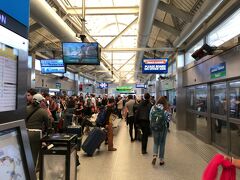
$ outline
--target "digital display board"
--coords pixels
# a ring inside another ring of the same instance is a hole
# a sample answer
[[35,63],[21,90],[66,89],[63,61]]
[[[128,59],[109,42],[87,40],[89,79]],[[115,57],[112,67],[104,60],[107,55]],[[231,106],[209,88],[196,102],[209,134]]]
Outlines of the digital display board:
[[157,59],[143,59],[142,64],[142,73],[145,74],[167,74],[168,72],[168,58],[161,58]]
[[17,83],[17,73],[18,55],[19,51],[18,50],[2,43],[0,43],[0,103],[0,112],[16,110],[16,97],[17,91],[16,93]]
[[65,64],[69,64],[88,65],[100,65],[99,52],[98,43],[94,42],[95,43],[74,42],[64,42],[62,43],[63,55],[63,59]]
[[44,74],[59,73],[65,73],[66,71],[66,69],[62,59],[45,59],[40,61],[41,65],[41,73]]

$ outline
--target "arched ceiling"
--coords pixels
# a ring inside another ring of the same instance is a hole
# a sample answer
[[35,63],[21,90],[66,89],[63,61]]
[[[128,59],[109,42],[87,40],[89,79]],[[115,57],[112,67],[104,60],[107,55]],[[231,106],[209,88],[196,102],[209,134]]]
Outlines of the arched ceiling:
[[[139,73],[139,78],[146,79],[146,76],[141,75],[140,69],[135,69],[135,58],[136,52],[140,50],[137,47],[138,27],[139,5],[139,0],[95,0],[85,1],[85,5],[84,9],[82,0],[48,0],[46,1],[70,28],[77,34],[86,33],[89,41],[96,41],[101,45],[102,51],[102,59],[107,67],[105,70],[101,70],[96,67],[90,66],[68,66],[76,72],[87,73],[100,80],[104,80],[108,77],[104,75],[112,72],[113,70],[116,75],[117,76],[110,81],[118,81],[119,78],[126,80],[127,83],[135,83],[134,74],[135,72]],[[152,26],[152,28],[146,48],[144,56],[149,57],[157,56],[158,57],[170,57],[174,56],[174,51],[172,52],[160,50],[166,48],[174,48],[173,45],[174,40],[180,35],[186,25],[191,22],[194,16],[198,11],[206,0],[165,0],[159,2]],[[30,45],[29,50],[30,54],[36,53],[39,58],[47,57],[51,58],[56,57],[61,57],[62,53],[61,43],[61,39],[59,39],[45,28],[44,25],[31,18],[30,23],[29,37]],[[82,27],[84,27],[83,23],[85,23],[85,28],[83,31]]]

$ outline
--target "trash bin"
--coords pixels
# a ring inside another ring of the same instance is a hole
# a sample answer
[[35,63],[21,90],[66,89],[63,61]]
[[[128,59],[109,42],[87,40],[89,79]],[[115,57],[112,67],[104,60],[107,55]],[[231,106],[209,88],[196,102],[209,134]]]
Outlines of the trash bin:
[[76,180],[77,178],[77,163],[76,165],[77,157],[77,135],[69,134],[52,134],[41,139],[42,147],[40,151],[40,180]]

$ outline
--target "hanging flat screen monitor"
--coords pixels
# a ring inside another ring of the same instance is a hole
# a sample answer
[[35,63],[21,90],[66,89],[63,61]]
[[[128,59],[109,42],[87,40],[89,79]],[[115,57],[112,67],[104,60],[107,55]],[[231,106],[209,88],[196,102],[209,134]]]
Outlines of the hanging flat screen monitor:
[[93,43],[75,42],[64,42],[63,44],[62,42],[63,54],[63,60],[65,64],[80,65],[100,65],[100,63],[98,43],[94,42]]
[[59,73],[65,73],[66,71],[66,69],[64,63],[62,59],[45,59],[40,61],[41,63],[41,73],[44,74]]

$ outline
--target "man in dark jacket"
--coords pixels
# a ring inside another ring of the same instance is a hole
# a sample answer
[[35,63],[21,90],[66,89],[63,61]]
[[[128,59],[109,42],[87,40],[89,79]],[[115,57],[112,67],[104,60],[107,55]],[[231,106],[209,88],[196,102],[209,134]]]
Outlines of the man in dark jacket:
[[51,127],[47,112],[46,110],[40,107],[40,102],[44,100],[44,97],[40,94],[35,94],[33,97],[32,103],[29,105],[28,105],[26,110],[27,112],[26,123],[26,127],[30,129],[38,129],[44,131],[42,132],[46,132],[49,127]]
[[149,115],[152,105],[150,102],[150,95],[149,93],[145,93],[144,95],[144,99],[140,104],[138,107],[136,114],[136,124],[137,122],[142,130],[143,135],[142,136],[142,154],[146,154],[147,152],[147,145],[149,132],[150,126],[149,128],[150,123],[149,119]]

